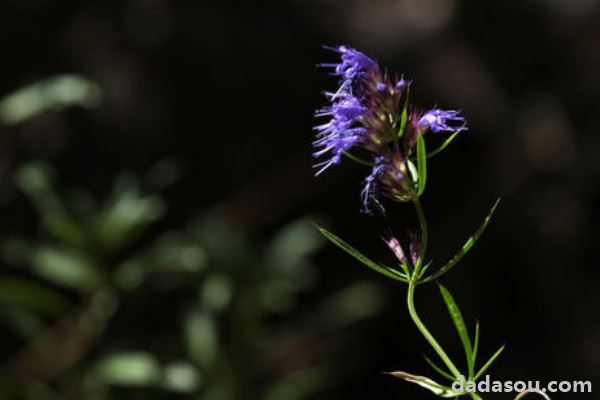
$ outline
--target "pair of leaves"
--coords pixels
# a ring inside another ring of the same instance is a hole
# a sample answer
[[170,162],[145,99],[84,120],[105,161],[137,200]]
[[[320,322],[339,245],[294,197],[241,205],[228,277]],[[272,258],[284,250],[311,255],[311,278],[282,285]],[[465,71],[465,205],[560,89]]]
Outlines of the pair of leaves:
[[[458,334],[464,349],[467,362],[469,380],[476,381],[493,363],[504,350],[504,345],[499,348],[477,372],[475,372],[475,367],[477,359],[477,355],[479,344],[479,324],[476,323],[474,339],[472,342],[461,312],[452,295],[444,286],[438,285],[441,294]],[[436,371],[444,376],[448,377],[445,372],[436,366],[432,365]],[[428,363],[433,364],[430,360]]]
[[389,278],[403,282],[408,282],[406,275],[394,269],[377,263],[371,260],[353,247],[342,239],[326,229],[318,226],[319,231],[330,241],[360,262],[373,270]]
[[[330,241],[360,262],[375,271],[389,278],[403,282],[408,282],[407,276],[401,272],[389,267],[377,263],[371,260],[342,239],[336,235],[324,228],[318,227],[319,231]],[[473,235],[469,238],[458,252],[443,266],[437,272],[418,280],[417,284],[422,284],[438,279],[456,265],[468,252],[486,229],[501,199],[498,199],[494,204],[486,216],[483,222]],[[424,182],[425,177],[418,180]],[[424,170],[424,177],[427,174]],[[423,171],[420,167],[419,171]]]

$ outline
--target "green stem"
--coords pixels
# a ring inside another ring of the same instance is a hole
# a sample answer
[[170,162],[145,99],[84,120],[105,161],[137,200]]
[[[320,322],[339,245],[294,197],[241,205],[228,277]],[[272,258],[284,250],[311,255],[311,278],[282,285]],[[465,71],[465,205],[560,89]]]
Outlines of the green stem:
[[[407,302],[409,313],[415,325],[451,373],[457,380],[461,375],[461,373],[441,346],[429,331],[420,318],[416,310],[414,303],[414,297],[415,287],[421,273],[421,268],[423,264],[428,244],[428,227],[424,211],[419,199],[416,195],[412,200],[419,222],[421,235],[418,256],[411,279],[409,281],[408,287]],[[468,393],[473,400],[482,400],[482,398],[476,393]]]
[[415,278],[418,278],[418,273],[423,263],[424,257],[426,252],[428,241],[428,231],[427,224],[424,212],[418,197],[414,197],[413,202],[419,220],[421,237],[421,242],[419,247],[419,251],[418,258],[415,268]]
[[409,313],[414,323],[421,333],[453,375],[458,379],[461,374],[458,369],[450,359],[441,346],[429,331],[419,317],[415,308],[414,301],[415,282],[410,280],[408,288],[407,301]]

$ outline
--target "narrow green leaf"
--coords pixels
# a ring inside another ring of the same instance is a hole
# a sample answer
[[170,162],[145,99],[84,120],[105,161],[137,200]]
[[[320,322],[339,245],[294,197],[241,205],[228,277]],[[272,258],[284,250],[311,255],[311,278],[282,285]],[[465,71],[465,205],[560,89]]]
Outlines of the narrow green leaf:
[[410,271],[408,265],[405,263],[401,263],[400,266],[406,277],[410,275]]
[[472,360],[474,366],[476,363],[477,355],[479,344],[480,327],[479,322],[476,322],[475,330],[474,343],[473,345]]
[[439,397],[448,398],[452,398],[460,396],[464,394],[460,392],[454,392],[451,388],[441,385],[427,377],[414,375],[401,371],[396,371],[385,373],[399,379],[402,379],[408,382],[414,383],[420,386],[429,390]]
[[488,369],[504,350],[505,346],[503,345],[492,356],[482,367],[477,373],[474,377],[473,381],[475,381],[480,378],[482,374],[486,372],[487,368]]
[[458,129],[451,134],[440,146],[433,151],[428,154],[427,153],[427,158],[430,158],[438,154],[451,144],[451,143],[456,137],[460,132],[464,131],[464,129]]
[[458,252],[443,266],[436,272],[429,276],[417,282],[417,284],[421,284],[435,280],[439,278],[447,272],[457,264],[462,258],[471,248],[485,230],[491,219],[501,199],[498,199],[488,213],[483,222],[474,234],[469,238]]
[[374,163],[363,159],[357,156],[356,156],[349,152],[343,152],[343,155],[359,164],[370,167],[372,167],[375,165]]
[[365,256],[342,239],[337,236],[326,229],[318,226],[319,231],[329,240],[341,249],[368,267],[385,276],[398,281],[407,282],[406,276],[400,272],[388,267],[376,263]]
[[425,142],[421,134],[417,138],[417,162],[418,178],[418,182],[417,195],[420,196],[422,195],[425,189],[426,180],[427,176],[427,169],[426,165],[427,161],[426,149]]
[[418,280],[419,279],[425,275],[430,266],[431,266],[432,262],[430,261],[422,268],[419,274]]
[[445,287],[440,284],[438,284],[440,292],[447,306],[450,315],[452,319],[462,343],[465,353],[469,372],[469,376],[472,376],[474,368],[472,355],[473,351],[472,345],[462,314],[450,292]]
[[426,362],[439,374],[451,381],[453,381],[456,379],[448,372],[447,372],[440,367],[436,365],[433,361],[426,356],[423,356]]

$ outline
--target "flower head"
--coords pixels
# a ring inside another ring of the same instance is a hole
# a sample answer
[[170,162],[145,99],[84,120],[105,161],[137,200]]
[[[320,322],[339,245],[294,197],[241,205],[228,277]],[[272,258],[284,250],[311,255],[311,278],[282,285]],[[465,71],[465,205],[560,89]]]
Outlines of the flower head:
[[456,110],[444,110],[436,108],[423,112],[408,103],[408,93],[412,84],[402,76],[393,78],[372,58],[357,50],[347,46],[330,47],[339,57],[338,62],[320,64],[333,70],[333,75],[339,77],[337,88],[325,94],[329,104],[316,112],[316,117],[328,119],[315,127],[316,134],[313,156],[319,159],[315,165],[317,176],[332,166],[340,163],[345,154],[354,159],[363,157],[354,154],[355,149],[367,154],[368,158],[374,160],[372,170],[365,179],[361,195],[363,211],[371,214],[371,206],[375,205],[384,210],[376,197],[383,195],[402,202],[409,201],[417,195],[418,174],[414,165],[416,145],[419,137],[430,131],[434,133],[467,130],[464,117]]
[[460,116],[460,111],[450,110],[433,109],[426,112],[418,121],[418,127],[423,130],[428,129],[436,133],[444,131],[448,131],[452,132],[458,130],[466,130],[465,121],[464,117]]

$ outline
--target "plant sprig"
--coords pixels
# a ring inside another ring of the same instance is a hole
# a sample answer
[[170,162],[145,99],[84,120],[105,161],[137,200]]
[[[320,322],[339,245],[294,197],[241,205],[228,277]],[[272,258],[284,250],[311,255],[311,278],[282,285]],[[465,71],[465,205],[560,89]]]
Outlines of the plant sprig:
[[[413,205],[419,223],[419,234],[411,236],[406,244],[392,236],[383,239],[397,259],[396,265],[389,266],[373,260],[327,229],[319,227],[320,232],[330,241],[368,268],[394,281],[407,285],[406,305],[413,323],[434,351],[441,362],[442,367],[425,357],[432,369],[446,379],[455,380],[466,376],[470,380],[476,380],[490,367],[503,351],[504,345],[477,369],[480,334],[479,323],[476,323],[473,339],[468,330],[463,315],[450,291],[439,283],[440,279],[460,262],[471,249],[486,229],[499,203],[499,199],[495,202],[481,224],[449,261],[437,269],[426,261],[429,236],[426,215],[421,202],[428,182],[428,161],[448,148],[467,127],[465,119],[459,111],[434,108],[423,112],[409,103],[411,83],[402,78],[394,80],[374,59],[348,46],[338,46],[331,49],[340,54],[340,62],[323,64],[334,69],[339,79],[339,88],[327,95],[330,104],[317,112],[317,117],[329,117],[329,121],[316,127],[315,156],[327,158],[316,163],[317,175],[340,163],[342,156],[372,169],[365,179],[361,195],[364,210],[371,214],[373,202],[379,210],[383,210],[378,197],[384,196],[396,202]],[[436,282],[464,350],[466,373],[463,373],[420,318],[415,303],[415,292],[418,286],[432,281]],[[423,387],[444,398],[455,397],[465,394],[455,392],[429,378],[396,371],[392,375]],[[449,133],[448,137],[435,149],[427,151],[426,137],[431,134]],[[359,148],[368,158],[358,157],[349,151]],[[475,400],[482,400],[478,393],[468,393]]]

